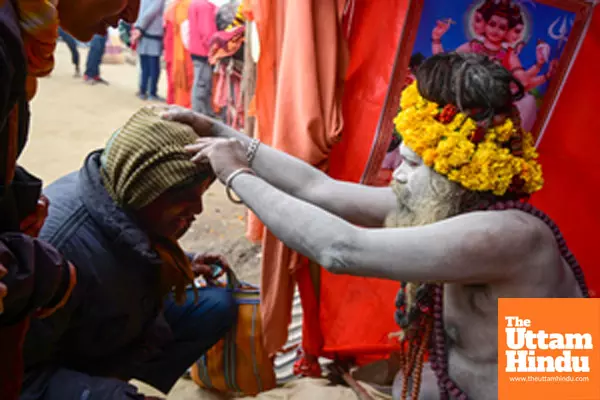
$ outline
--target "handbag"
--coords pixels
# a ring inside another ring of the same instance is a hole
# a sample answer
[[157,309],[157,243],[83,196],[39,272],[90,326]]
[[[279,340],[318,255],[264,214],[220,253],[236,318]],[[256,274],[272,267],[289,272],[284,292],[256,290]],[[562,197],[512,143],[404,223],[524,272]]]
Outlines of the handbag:
[[263,391],[273,389],[276,385],[276,379],[273,361],[263,347],[262,327],[260,313],[260,291],[258,287],[244,282],[240,282],[232,271],[227,270],[227,282],[224,286],[232,291],[238,307],[237,321],[227,335],[201,357],[194,364],[191,369],[191,376],[194,382],[202,388],[228,394],[241,395],[255,395]]

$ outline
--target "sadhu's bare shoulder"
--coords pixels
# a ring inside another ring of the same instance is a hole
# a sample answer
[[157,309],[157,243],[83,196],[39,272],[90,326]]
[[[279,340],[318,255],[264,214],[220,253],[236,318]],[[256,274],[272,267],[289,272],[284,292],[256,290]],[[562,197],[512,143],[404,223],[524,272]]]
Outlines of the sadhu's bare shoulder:
[[483,213],[486,217],[492,218],[493,217],[499,228],[495,238],[507,244],[503,248],[518,256],[523,261],[516,264],[529,269],[533,267],[545,268],[551,265],[560,265],[561,261],[559,248],[557,244],[556,237],[552,229],[553,223],[550,219],[544,220],[546,218],[545,214],[537,211],[526,211],[514,209],[513,210],[491,211]]

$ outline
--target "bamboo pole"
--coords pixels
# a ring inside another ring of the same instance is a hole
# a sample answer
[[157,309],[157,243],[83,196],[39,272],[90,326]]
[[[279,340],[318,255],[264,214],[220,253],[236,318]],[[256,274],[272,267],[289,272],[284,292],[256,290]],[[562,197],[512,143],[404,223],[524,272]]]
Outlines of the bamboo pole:
[[244,131],[248,136],[253,137],[255,136],[255,117],[247,115],[250,103],[255,94],[256,84],[256,66],[251,55],[251,44],[249,24],[250,23],[246,22],[244,58],[244,65],[242,75],[242,81],[241,86],[243,91],[244,113],[245,118],[244,125]]

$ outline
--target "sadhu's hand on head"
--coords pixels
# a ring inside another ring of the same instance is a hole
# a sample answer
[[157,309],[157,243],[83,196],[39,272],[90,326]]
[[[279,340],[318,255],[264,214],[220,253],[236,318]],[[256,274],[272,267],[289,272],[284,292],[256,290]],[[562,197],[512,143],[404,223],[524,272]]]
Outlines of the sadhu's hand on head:
[[207,116],[179,106],[163,106],[158,110],[164,119],[185,124],[193,128],[196,134],[201,137],[207,137],[214,136],[214,127],[219,124],[219,122]]
[[186,151],[192,155],[191,160],[196,163],[201,163],[210,162],[212,169],[221,182],[225,183],[230,174],[241,168],[249,168],[248,161],[246,154],[246,148],[241,142],[235,139],[211,138],[200,138],[194,144],[186,146]]

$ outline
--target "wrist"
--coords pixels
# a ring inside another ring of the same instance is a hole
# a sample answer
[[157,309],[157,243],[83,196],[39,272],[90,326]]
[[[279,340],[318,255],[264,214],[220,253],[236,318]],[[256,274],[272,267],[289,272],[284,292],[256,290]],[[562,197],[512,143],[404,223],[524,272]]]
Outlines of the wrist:
[[211,136],[216,137],[230,139],[228,138],[233,138],[238,139],[238,135],[236,131],[221,121],[211,118],[212,125],[211,128]]
[[215,119],[211,119],[211,126],[210,130],[211,136],[216,137],[223,138],[227,138],[227,126],[220,121],[219,121]]
[[230,187],[235,178],[239,177],[241,175],[246,174],[257,175],[252,168],[245,166],[240,166],[237,168],[231,169],[225,174],[220,179],[224,185]]
[[240,204],[244,203],[240,200],[234,199],[231,192],[232,184],[235,179],[241,175],[248,174],[256,176],[255,172],[251,168],[247,167],[242,167],[237,169],[230,173],[225,182],[226,194],[229,200],[235,204]]

